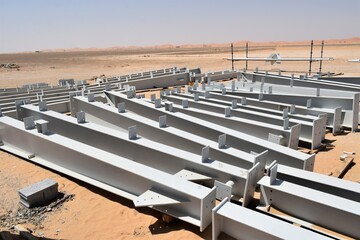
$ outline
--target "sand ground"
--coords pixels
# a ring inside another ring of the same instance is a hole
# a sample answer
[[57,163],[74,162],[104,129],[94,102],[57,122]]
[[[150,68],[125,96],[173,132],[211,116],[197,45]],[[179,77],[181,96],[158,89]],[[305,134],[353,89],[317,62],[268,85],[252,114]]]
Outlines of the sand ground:
[[[46,213],[47,217],[42,226],[24,225],[34,231],[34,236],[42,235],[49,239],[202,239],[211,239],[211,227],[200,233],[198,228],[186,223],[176,220],[167,224],[161,220],[161,214],[148,208],[135,209],[131,201],[122,198],[42,167],[4,152],[0,152],[0,219],[10,211],[16,211],[19,205],[17,190],[28,185],[49,177],[59,182],[59,191],[75,194],[73,201],[65,202],[62,208],[56,211]],[[40,82],[47,82],[51,84],[57,84],[58,79],[64,78],[87,79],[104,74],[108,76],[131,73],[174,66],[202,67],[202,72],[227,69],[231,67],[230,63],[222,59],[230,55],[227,49],[216,49],[185,51],[177,49],[164,50],[108,51],[45,53],[0,54],[0,63],[15,63],[21,66],[20,71],[0,69],[0,88],[20,86],[27,83]],[[343,151],[350,151],[355,152],[353,165],[344,177],[344,179],[360,182],[360,165],[359,161],[360,147],[359,143],[360,133],[346,133],[334,137],[331,133],[326,135],[327,149],[316,154],[315,171],[325,174],[329,174],[337,169],[342,163],[339,158]],[[324,56],[337,58],[331,62],[324,62],[323,73],[328,71],[350,75],[360,75],[360,64],[347,62],[348,59],[360,57],[360,45],[326,46]],[[272,49],[250,52],[251,56],[267,57],[270,53],[278,52],[284,57],[303,57],[309,55],[309,47],[276,47]],[[248,67],[254,69],[257,65],[260,69],[269,70],[283,69],[289,71],[304,72],[308,71],[308,63],[283,63],[279,65],[272,65],[264,63],[250,63]],[[235,67],[239,69],[244,67],[244,63],[236,63]],[[315,56],[319,56],[320,51],[318,47],[314,50]],[[318,71],[318,63],[314,63],[313,67],[314,71]],[[236,56],[243,56],[245,52],[238,52]],[[8,227],[0,227],[0,231],[8,230]]]

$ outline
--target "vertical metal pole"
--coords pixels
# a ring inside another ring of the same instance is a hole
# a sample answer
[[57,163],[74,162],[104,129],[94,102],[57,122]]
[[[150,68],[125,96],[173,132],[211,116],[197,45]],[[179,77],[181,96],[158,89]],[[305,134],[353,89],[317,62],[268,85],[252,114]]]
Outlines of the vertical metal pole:
[[313,48],[313,40],[311,40],[310,56],[309,65],[309,75],[311,75],[312,60]]
[[232,61],[231,59],[232,63],[232,71],[234,71],[234,54],[233,47],[233,43],[231,43],[231,57]]
[[[248,43],[246,43],[246,60],[248,57]],[[248,68],[248,60],[245,61],[246,63],[245,69],[247,70]]]
[[322,40],[321,51],[320,59],[321,57],[319,68],[319,73],[321,76],[322,70],[322,62],[323,54],[324,40]]

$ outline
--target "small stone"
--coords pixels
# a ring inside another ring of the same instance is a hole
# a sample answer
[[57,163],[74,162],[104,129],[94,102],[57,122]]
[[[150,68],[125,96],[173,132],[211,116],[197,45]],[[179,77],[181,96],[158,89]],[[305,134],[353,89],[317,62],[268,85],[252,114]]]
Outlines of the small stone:
[[44,235],[43,232],[38,232],[38,236],[42,237]]
[[52,208],[47,208],[46,211],[48,212],[52,211]]

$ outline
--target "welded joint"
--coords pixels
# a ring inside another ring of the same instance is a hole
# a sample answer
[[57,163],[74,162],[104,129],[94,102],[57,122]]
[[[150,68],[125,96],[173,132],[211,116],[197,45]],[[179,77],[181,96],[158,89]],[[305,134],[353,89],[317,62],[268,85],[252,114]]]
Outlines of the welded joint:
[[161,108],[161,99],[155,99],[154,104],[156,109],[157,108]]
[[316,91],[316,95],[317,97],[320,96],[320,88],[317,88]]
[[282,114],[283,119],[289,118],[288,117],[289,112],[288,108],[284,108],[283,111],[283,116]]
[[307,99],[306,106],[307,108],[311,108],[312,106],[312,99]]
[[165,105],[165,110],[171,112],[173,112],[173,103],[171,102],[166,102]]
[[221,149],[225,149],[226,147],[226,134],[221,134],[223,135],[219,135],[218,140],[218,148]]
[[128,130],[128,136],[129,140],[136,140],[137,138],[137,129],[136,125],[129,127]]
[[95,101],[95,97],[94,93],[88,93],[87,98],[88,102],[94,102]]
[[233,99],[235,100],[232,100],[232,104],[231,107],[232,109],[236,109],[237,107],[237,99]]
[[130,99],[135,97],[135,95],[136,95],[134,90],[130,90],[126,91],[127,98]]
[[294,114],[296,109],[295,104],[291,104],[290,109],[290,114]]
[[223,183],[219,181],[215,180],[214,183],[215,188],[216,186],[216,199],[221,200],[225,199],[226,198],[231,199],[232,191],[232,189],[235,183],[233,180],[230,180],[225,183]]
[[277,174],[278,164],[274,164],[269,170],[270,171],[269,175],[270,173],[270,185],[273,185],[276,180],[277,176]]
[[86,123],[85,112],[83,111],[78,112],[76,113],[77,123],[82,124],[82,123]]
[[271,94],[272,94],[273,90],[273,88],[274,87],[270,86],[268,88],[268,93]]
[[253,92],[253,87],[250,87],[249,90],[251,92]]
[[42,101],[38,103],[39,111],[47,111],[48,110],[46,101]]
[[189,107],[189,103],[188,99],[182,99],[182,107],[184,108],[188,108]]
[[118,113],[125,113],[125,102],[122,102],[118,103],[118,107],[117,105],[118,109]]
[[234,79],[231,83],[231,91],[234,92],[235,90],[235,81]]
[[287,117],[288,118],[284,118],[283,121],[283,128],[284,130],[288,130],[289,128],[289,118]]
[[35,123],[37,130],[38,133],[43,133],[41,134],[47,135],[49,131],[48,130],[48,124],[49,122],[45,120],[39,119],[40,120],[36,120]]
[[225,87],[224,89],[223,87],[222,91],[222,95],[226,95],[226,91],[227,92]]
[[199,93],[194,93],[194,101],[199,101]]
[[202,154],[201,159],[202,163],[205,163],[207,160],[208,162],[210,150],[210,146],[206,146],[202,148]]
[[224,107],[224,113],[225,117],[231,117],[231,111],[230,107],[226,107],[225,109]]
[[246,97],[242,97],[241,99],[241,103],[239,104],[243,105],[246,105]]
[[167,116],[165,115],[163,115],[159,117],[159,126],[160,128],[164,128],[168,126],[167,123]]
[[206,99],[210,98],[210,91],[205,91],[204,95]]
[[105,91],[111,91],[111,84],[110,83],[106,83],[105,86]]
[[35,126],[34,117],[32,116],[27,117],[23,118],[24,126],[26,130],[31,130],[35,128]]

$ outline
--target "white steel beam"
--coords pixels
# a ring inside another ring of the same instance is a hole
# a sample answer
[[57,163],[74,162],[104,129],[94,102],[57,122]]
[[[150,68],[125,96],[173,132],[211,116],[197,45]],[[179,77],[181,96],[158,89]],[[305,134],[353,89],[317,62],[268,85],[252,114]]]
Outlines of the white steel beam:
[[[300,140],[305,141],[312,144],[312,148],[316,148],[321,145],[321,141],[325,138],[326,122],[326,118],[320,118],[314,119],[311,123],[306,121],[295,119],[289,118],[289,126],[290,128],[298,124],[301,124],[300,136]],[[238,105],[236,101],[235,104],[231,104],[231,111],[230,109],[231,116],[247,119],[280,126],[284,126],[284,119],[288,118],[288,115],[284,116],[284,114],[281,116],[275,116],[271,114],[254,111],[245,109],[237,108]],[[187,99],[189,107],[219,113],[223,113],[226,105],[218,104],[220,103],[207,102],[208,98],[201,98],[201,101],[195,101],[192,99]],[[162,96],[163,99],[166,99],[176,104],[180,104],[185,98],[176,94],[175,96],[171,95]],[[322,128],[320,134],[315,130],[319,130]],[[297,145],[292,147],[297,150]],[[224,101],[223,104],[227,104]],[[180,108],[179,111],[183,111]]]
[[4,116],[0,117],[0,136],[2,143],[1,149],[5,150],[29,160],[109,191],[133,201],[136,206],[150,206],[155,209],[200,227],[201,232],[211,223],[211,210],[215,205],[215,188],[210,189],[178,177],[116,155],[74,140],[49,132],[40,132],[36,129],[33,129],[35,123],[30,119],[25,120],[25,129],[23,122]]
[[228,199],[225,199],[213,209],[212,222],[212,239],[217,240],[222,232],[235,239],[257,240],[262,239],[269,239],[273,240],[278,239],[308,240],[312,239],[316,240],[325,239],[333,239],[330,238],[291,224],[291,223],[286,222],[249,209],[243,208],[235,204],[228,201]]
[[261,153],[268,150],[268,153],[266,159],[268,165],[274,160],[278,160],[280,163],[298,168],[309,170],[313,170],[313,164],[315,159],[315,155],[308,155],[286,147],[239,132],[204,120],[186,115],[179,112],[169,112],[162,108],[156,108],[153,104],[140,99],[130,98],[128,99],[124,94],[112,91],[105,91],[107,98],[115,105],[121,102],[125,102],[126,107],[128,110],[156,121],[158,120],[160,116],[166,115],[170,125],[176,128],[191,132],[194,134],[210,139],[213,141],[217,141],[220,135],[226,134],[226,145],[244,151],[250,151]]
[[[143,138],[137,136],[136,130],[136,126],[131,127],[128,133],[121,132],[86,121],[85,116],[85,112],[78,112],[78,119],[51,111],[39,110],[38,107],[31,105],[25,105],[21,107],[22,109],[22,116],[32,116],[35,120],[42,119],[48,121],[48,130],[61,135],[87,144],[117,155],[177,176],[187,179],[188,173],[199,176],[193,180],[204,182],[203,184],[210,187],[214,187],[214,180],[218,181],[217,195],[219,199],[223,198],[219,191],[226,186],[221,185],[229,181],[233,182],[228,195],[232,194],[244,199],[246,205],[248,205],[253,197],[257,181],[263,176],[265,163],[258,163],[248,170],[244,169],[222,162],[217,159],[212,159],[207,155],[203,155],[195,154],[162,144]],[[83,115],[79,121],[79,113]],[[191,176],[192,181],[195,177]]]
[[302,106],[306,106],[308,108],[316,107],[317,108],[336,108],[341,107],[343,112],[345,112],[344,118],[348,118],[344,122],[351,122],[351,128],[354,132],[358,128],[359,114],[359,93],[354,94],[353,97],[320,97],[295,95],[273,94],[263,94],[251,92],[236,91],[232,92],[229,92],[229,94],[235,95],[248,98],[259,99],[260,94],[262,96],[261,100],[265,100],[285,103],[289,104],[293,104]]
[[[282,115],[284,109],[289,109],[288,114],[289,118],[295,118],[304,120],[304,115],[307,119],[313,117],[313,120],[317,118],[314,117],[319,117],[319,115],[326,114],[327,118],[327,127],[332,127],[334,133],[340,131],[341,126],[352,127],[352,122],[350,118],[348,122],[344,117],[345,113],[346,112],[342,113],[341,107],[333,109],[311,107],[310,109],[305,106],[301,106],[293,104],[277,102],[273,101],[261,100],[253,98],[248,98],[234,95],[226,94],[224,95],[220,93],[212,91],[214,92],[210,92],[210,98],[207,99],[207,101],[213,101],[213,99],[216,99],[224,101],[232,101],[236,100],[238,102],[238,106],[242,108],[263,112],[267,113],[277,111]],[[204,91],[193,91],[191,92],[198,93],[204,95]]]
[[358,202],[360,202],[360,184],[350,181],[329,176],[313,172],[305,171],[290,167],[279,164],[277,168],[277,178],[293,183],[307,187],[324,192],[344,198]]
[[309,222],[354,238],[360,238],[360,232],[359,224],[360,220],[360,202],[354,201],[333,195],[279,179],[276,179],[276,172],[268,176],[263,177],[258,183],[261,189],[261,202],[266,206],[270,206],[294,217]]
[[[299,140],[300,132],[301,125],[299,124],[294,126],[290,128],[287,126],[281,126],[237,117],[231,116],[231,109],[228,107],[222,109],[225,111],[225,115],[196,108],[184,108],[180,105],[171,103],[173,107],[174,111],[180,112],[184,114],[208,121],[228,128],[266,140],[285,146],[287,146],[293,149],[297,149]],[[273,136],[278,136],[279,138],[275,140],[270,137]],[[228,110],[228,114],[226,114],[226,110]]]
[[193,153],[199,154],[204,147],[209,146],[210,148],[210,157],[242,168],[249,169],[257,162],[264,158],[266,153],[259,155],[254,155],[247,152],[236,149],[226,145],[226,135],[225,138],[225,144],[219,147],[219,142],[208,139],[189,132],[171,126],[165,115],[158,117],[167,120],[163,126],[157,121],[152,120],[144,116],[133,113],[127,110],[125,103],[124,106],[125,110],[121,113],[117,108],[95,101],[90,103],[87,98],[80,96],[71,99],[71,110],[73,117],[78,112],[82,111],[86,112],[86,118],[91,122],[96,123],[111,128],[122,131],[126,130],[131,126],[137,125],[139,135],[157,142],[161,143]]

